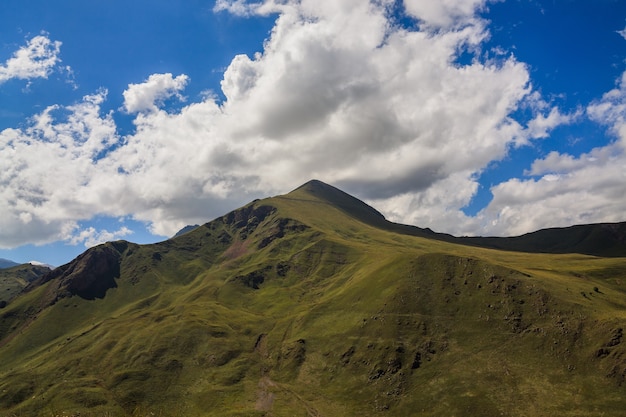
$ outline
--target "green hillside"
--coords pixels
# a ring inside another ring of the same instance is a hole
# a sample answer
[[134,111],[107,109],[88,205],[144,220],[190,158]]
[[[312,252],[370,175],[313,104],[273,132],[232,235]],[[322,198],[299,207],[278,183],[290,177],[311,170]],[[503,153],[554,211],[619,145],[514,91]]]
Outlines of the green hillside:
[[40,278],[51,270],[49,268],[44,266],[28,264],[18,265],[20,264],[8,268],[0,269],[0,308],[4,308],[8,303],[16,297],[32,282]]
[[313,181],[283,196],[257,201],[173,239],[149,246],[120,241],[96,247],[36,282],[0,312],[0,416],[532,416],[624,416],[626,397],[626,258],[607,258],[576,254],[540,254],[501,251],[457,244],[430,238],[428,229],[420,237],[388,222],[376,210],[330,186]]

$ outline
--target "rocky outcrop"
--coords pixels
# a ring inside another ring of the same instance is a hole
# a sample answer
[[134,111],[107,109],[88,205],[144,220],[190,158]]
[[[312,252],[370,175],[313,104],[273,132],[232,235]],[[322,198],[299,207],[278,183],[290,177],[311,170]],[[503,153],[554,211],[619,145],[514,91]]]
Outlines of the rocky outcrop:
[[58,299],[76,295],[84,299],[92,300],[98,298],[102,299],[109,289],[117,287],[116,279],[120,277],[120,266],[123,252],[128,248],[129,243],[124,241],[111,242],[91,248],[79,256],[75,260],[52,271],[41,279],[33,283],[34,287],[54,280],[47,292],[47,300],[49,304],[54,304]]
[[258,225],[262,222],[270,215],[276,212],[276,208],[271,206],[263,205],[257,206],[253,204],[231,212],[224,216],[222,218],[223,223],[230,226],[238,232],[241,239],[244,240],[255,231]]

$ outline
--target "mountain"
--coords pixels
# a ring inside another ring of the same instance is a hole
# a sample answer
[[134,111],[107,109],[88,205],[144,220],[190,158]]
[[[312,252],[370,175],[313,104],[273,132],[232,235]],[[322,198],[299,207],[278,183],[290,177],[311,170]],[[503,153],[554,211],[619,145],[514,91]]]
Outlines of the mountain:
[[51,270],[56,268],[55,267],[54,265],[53,265],[38,261],[32,260],[33,261],[29,261],[28,263],[35,266],[42,266],[47,268]]
[[462,239],[388,222],[380,213],[350,195],[314,180],[285,195],[258,200],[173,239],[148,246],[119,241],[97,246],[33,282],[0,312],[0,415],[163,416],[574,416],[591,415],[622,416],[626,405],[626,343],[623,335],[626,324],[626,257],[503,251],[464,244]]
[[19,265],[8,268],[0,269],[0,308],[4,308],[7,304],[21,293],[28,285],[50,272],[50,268],[40,265],[25,264]]
[[570,226],[572,227],[545,229],[519,236],[506,238],[492,237],[460,238],[460,242],[485,247],[507,250],[546,253],[577,253],[608,257],[626,257],[626,222],[620,223],[606,223]]
[[312,180],[299,188],[342,210],[348,215],[372,226],[397,233],[429,238],[454,243],[510,251],[516,251],[534,253],[552,253],[556,254],[577,253],[605,257],[626,257],[626,222],[579,225],[569,227],[545,229],[515,237],[457,237],[447,234],[434,232],[430,229],[394,223],[386,220],[383,215],[370,206],[340,190],[316,180]]
[[18,263],[6,259],[0,258],[0,269],[3,269],[13,267],[19,265]]
[[183,228],[176,233],[173,237],[174,238],[178,237],[195,229],[201,226],[197,225],[188,225]]

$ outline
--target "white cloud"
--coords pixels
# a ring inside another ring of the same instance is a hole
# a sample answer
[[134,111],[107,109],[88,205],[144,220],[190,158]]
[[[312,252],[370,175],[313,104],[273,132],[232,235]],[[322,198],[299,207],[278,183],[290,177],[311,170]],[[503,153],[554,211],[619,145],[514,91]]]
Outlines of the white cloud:
[[626,40],[626,28],[620,31],[615,31]]
[[615,141],[605,146],[598,147],[577,157],[553,151],[544,158],[535,161],[527,174],[540,177],[526,180],[512,179],[491,188],[495,199],[480,213],[486,225],[485,230],[491,233],[513,235],[549,227],[598,222],[624,221],[624,212],[626,208],[626,128],[626,71],[618,82],[618,87],[606,93],[603,98],[587,106],[586,113],[589,118],[608,127],[615,137]]
[[482,214],[490,221],[486,228],[493,234],[516,235],[543,228],[597,222],[623,221],[623,211],[626,206],[626,176],[623,171],[625,161],[623,155],[602,166],[597,164],[583,165],[566,175],[547,174],[537,180],[526,180],[512,179],[498,185],[492,189],[494,199]]
[[[245,0],[217,0],[214,7],[214,12],[226,11],[232,14],[239,16],[248,16],[251,12],[252,6]],[[258,7],[258,4],[255,5]]]
[[620,135],[620,132],[626,123],[626,72],[624,72],[617,83],[617,87],[604,94],[602,99],[591,104],[587,109],[587,113],[590,118],[596,122],[610,126],[616,135]]
[[61,41],[51,41],[46,35],[40,35],[32,38],[9,59],[4,64],[0,64],[0,84],[12,79],[18,79],[29,80],[35,78],[46,78],[51,74],[55,67],[60,61],[59,55],[61,45]]
[[[121,161],[133,161],[123,171],[133,173],[126,180],[141,197],[154,202],[154,207],[135,214],[141,219],[154,221],[154,228],[164,235],[176,230],[180,217],[192,215],[182,211],[208,202],[225,202],[230,198],[283,192],[315,176],[382,204],[399,219],[425,224],[444,211],[457,219],[459,210],[469,202],[477,186],[475,175],[493,160],[505,157],[508,145],[525,132],[509,115],[530,92],[527,67],[513,59],[462,66],[452,64],[459,49],[478,46],[487,36],[482,25],[471,25],[435,35],[390,28],[385,5],[356,0],[345,2],[307,1],[281,4],[282,11],[261,55],[235,57],[225,73],[222,88],[228,101],[219,106],[210,99],[184,108],[177,116],[158,113],[138,117],[138,132],[114,156]],[[399,195],[413,204],[398,206],[384,200]],[[269,2],[255,7],[279,7]],[[454,183],[464,191],[451,192]],[[176,175],[182,165],[188,170]],[[472,148],[470,155],[460,149]],[[194,194],[194,204],[187,203]]]
[[477,219],[465,216],[460,208],[465,206],[476,192],[478,187],[478,183],[469,172],[459,172],[451,175],[434,183],[423,192],[419,193],[406,193],[379,200],[371,200],[372,205],[383,212],[389,220],[409,224],[416,224],[422,227],[428,227],[436,231],[453,232],[457,235],[474,235],[480,226]]
[[441,0],[437,1],[421,0],[403,0],[408,13],[422,21],[427,27],[440,28],[451,28],[474,23],[476,19],[476,12],[482,10],[485,6],[488,0]]
[[165,74],[153,74],[144,82],[140,84],[129,84],[128,89],[123,92],[125,109],[128,113],[149,112],[158,110],[158,106],[171,97],[175,97],[184,102],[184,98],[180,93],[185,87],[188,81],[188,77],[183,74],[174,78],[170,72]]
[[582,111],[577,111],[571,114],[562,114],[558,107],[552,107],[547,115],[541,113],[537,114],[535,118],[528,122],[524,137],[520,142],[526,144],[531,139],[541,139],[549,137],[550,131],[559,126],[570,124],[582,115]]
[[70,236],[66,239],[69,244],[74,245],[82,244],[88,248],[110,241],[118,240],[134,233],[126,227],[121,227],[118,231],[110,232],[105,229],[101,230],[97,230],[93,227],[88,227]]
[[57,240],[74,228],[77,220],[89,218],[108,206],[100,204],[100,190],[93,188],[93,181],[99,170],[99,159],[103,153],[119,140],[114,122],[110,114],[101,116],[100,105],[106,97],[106,90],[96,94],[84,97],[82,102],[68,107],[50,106],[32,119],[27,127],[22,129],[6,129],[0,132],[0,210],[3,214],[0,218],[0,247],[12,247],[27,243],[43,243]]
[[[222,87],[226,100],[219,103],[212,94],[171,114],[159,107],[170,98],[180,99],[188,80],[186,75],[153,74],[143,83],[130,85],[124,93],[124,111],[135,115],[136,132],[119,138],[111,114],[102,114],[100,106],[107,93],[97,93],[70,107],[52,106],[33,118],[26,128],[0,131],[0,213],[0,247],[77,236],[77,222],[97,215],[126,216],[150,223],[154,232],[169,237],[186,224],[202,223],[256,197],[285,192],[314,177],[332,183],[375,203],[393,219],[448,232],[467,233],[478,230],[494,212],[501,222],[491,230],[506,230],[500,204],[516,197],[520,188],[533,188],[525,183],[502,185],[492,206],[477,219],[461,213],[479,187],[476,178],[492,161],[504,158],[512,145],[525,143],[574,118],[546,106],[536,109],[534,120],[523,127],[511,115],[527,101],[541,102],[531,87],[527,66],[511,57],[459,66],[455,61],[460,51],[479,48],[488,35],[483,22],[473,17],[485,1],[406,2],[410,12],[447,30],[429,32],[399,28],[387,18],[390,1],[346,0],[305,0],[256,3],[220,0],[215,8],[241,14],[279,14],[262,54],[234,57],[224,76]],[[102,233],[89,229],[78,234],[85,241]]]

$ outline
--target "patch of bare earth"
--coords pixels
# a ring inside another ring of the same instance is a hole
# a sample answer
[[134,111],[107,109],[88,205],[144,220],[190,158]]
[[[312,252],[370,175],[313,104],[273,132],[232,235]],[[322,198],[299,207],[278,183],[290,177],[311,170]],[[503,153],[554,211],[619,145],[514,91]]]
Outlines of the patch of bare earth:
[[258,384],[257,397],[255,409],[259,411],[263,411],[267,412],[271,411],[274,402],[275,394],[269,390],[277,385],[266,376],[262,376]]
[[249,244],[247,240],[235,240],[229,248],[224,252],[222,256],[227,260],[233,260],[243,255],[247,252]]

